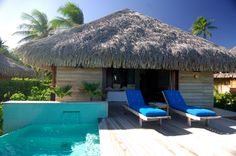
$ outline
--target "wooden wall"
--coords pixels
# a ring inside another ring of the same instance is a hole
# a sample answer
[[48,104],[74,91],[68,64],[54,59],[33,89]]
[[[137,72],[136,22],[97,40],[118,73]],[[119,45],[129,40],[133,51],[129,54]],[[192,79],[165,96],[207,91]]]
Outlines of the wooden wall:
[[214,86],[216,90],[220,93],[227,93],[231,92],[232,94],[232,92],[235,93],[236,91],[236,79],[230,78],[215,78],[214,81]]
[[87,93],[82,89],[82,83],[83,81],[90,82],[96,82],[100,83],[101,86],[102,84],[102,69],[95,69],[77,68],[71,68],[61,67],[57,67],[56,80],[56,85],[59,86],[72,85],[72,94],[71,96],[67,96],[63,98],[63,101],[89,101],[89,97]]
[[225,93],[230,92],[231,84],[230,79],[225,78],[227,79],[218,78],[216,79],[214,79],[214,86],[216,90],[220,93]]
[[230,82],[230,88],[236,88],[236,79],[231,79]]
[[7,77],[1,74],[0,75],[0,80],[10,80],[11,78],[12,77]]
[[189,105],[198,106],[209,107],[213,107],[213,101],[214,103],[213,96],[213,73],[211,72],[193,72],[179,71],[179,89],[183,96],[185,100]]

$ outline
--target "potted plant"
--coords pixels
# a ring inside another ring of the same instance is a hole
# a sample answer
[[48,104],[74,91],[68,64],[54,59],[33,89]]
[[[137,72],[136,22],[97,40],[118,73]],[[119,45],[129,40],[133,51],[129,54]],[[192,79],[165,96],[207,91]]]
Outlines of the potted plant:
[[71,85],[67,85],[62,87],[57,87],[53,89],[53,92],[57,95],[55,96],[59,97],[59,101],[63,101],[61,100],[66,96],[71,96],[71,92],[72,94],[71,90],[72,86]]
[[91,101],[95,98],[98,97],[102,97],[102,93],[99,88],[100,84],[98,83],[93,82],[95,83],[90,82],[92,83],[86,82],[85,81],[81,84],[83,85],[83,89],[88,93],[90,97],[90,101]]

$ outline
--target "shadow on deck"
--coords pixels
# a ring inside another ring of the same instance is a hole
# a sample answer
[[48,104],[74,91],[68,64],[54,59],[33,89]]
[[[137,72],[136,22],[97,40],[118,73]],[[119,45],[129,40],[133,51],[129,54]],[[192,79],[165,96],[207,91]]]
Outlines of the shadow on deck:
[[[192,127],[195,128],[202,128],[207,130],[221,135],[230,134],[236,134],[236,121],[224,118],[213,120],[211,120],[209,126],[205,126],[203,122],[198,122],[200,121],[193,122],[192,126],[190,127],[187,125],[187,119],[174,113],[169,114],[171,115],[172,119],[168,119],[164,120],[162,125],[158,124],[160,123],[155,121],[149,122],[144,122],[142,129],[153,129],[162,134],[166,136],[169,136],[186,135],[193,133],[189,131],[187,129]],[[120,106],[110,106],[109,109],[109,118],[105,119],[107,124],[108,124],[108,129],[135,129],[139,128],[138,117],[131,113],[126,111]]]
[[207,128],[202,122],[193,122],[192,127],[188,127],[186,118],[184,118],[176,114],[170,114],[172,119],[163,120],[162,126],[157,122],[144,122],[143,127],[139,128],[138,117],[128,112],[125,112],[121,106],[111,106],[109,109],[109,118],[100,120],[99,127],[101,154],[103,156],[112,155],[116,156],[131,155],[138,156],[170,155],[188,155],[192,156],[199,155],[236,155],[236,121],[224,118],[211,121]]

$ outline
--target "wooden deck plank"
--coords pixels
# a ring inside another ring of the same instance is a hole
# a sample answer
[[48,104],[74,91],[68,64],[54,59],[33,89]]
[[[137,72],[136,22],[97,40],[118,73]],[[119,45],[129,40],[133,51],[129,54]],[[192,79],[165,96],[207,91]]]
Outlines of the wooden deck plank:
[[145,122],[143,129],[139,127],[138,117],[131,113],[125,114],[121,107],[116,107],[109,110],[109,118],[104,119],[100,122],[99,127],[101,150],[101,155],[104,156],[110,155],[115,156],[146,156],[165,155],[169,156],[176,155],[188,155],[192,156],[199,155],[236,155],[236,121],[223,118],[222,119],[211,121],[209,127],[205,127],[203,123],[199,122],[193,123],[192,127],[186,126],[186,119],[173,113],[171,120],[164,120],[161,127],[158,122]]

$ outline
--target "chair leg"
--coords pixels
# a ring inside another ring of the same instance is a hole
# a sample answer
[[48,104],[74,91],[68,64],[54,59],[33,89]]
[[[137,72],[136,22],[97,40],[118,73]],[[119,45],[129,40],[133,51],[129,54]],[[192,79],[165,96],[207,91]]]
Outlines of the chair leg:
[[160,121],[160,125],[162,125],[162,119],[160,119],[159,123]]
[[205,122],[205,126],[208,126],[209,124],[209,119],[206,119]]
[[124,106],[123,109],[123,114],[126,115],[127,115],[127,111],[128,111]]
[[188,122],[188,125],[191,126],[191,118],[187,118]]
[[142,126],[142,120],[143,119],[139,118],[139,124],[141,128]]

